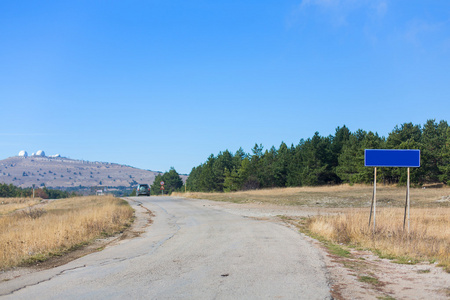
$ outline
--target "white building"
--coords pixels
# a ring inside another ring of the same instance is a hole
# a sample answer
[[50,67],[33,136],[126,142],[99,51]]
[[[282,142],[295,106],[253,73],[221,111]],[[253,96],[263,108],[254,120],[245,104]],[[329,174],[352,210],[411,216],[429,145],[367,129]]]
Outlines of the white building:
[[38,156],[45,157],[45,152],[42,150],[38,150],[35,155]]

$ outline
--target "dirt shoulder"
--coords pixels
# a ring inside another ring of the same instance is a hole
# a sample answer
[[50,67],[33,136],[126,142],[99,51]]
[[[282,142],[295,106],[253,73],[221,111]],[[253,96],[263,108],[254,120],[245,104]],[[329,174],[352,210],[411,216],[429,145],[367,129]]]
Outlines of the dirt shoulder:
[[325,261],[330,273],[332,285],[332,293],[335,299],[450,299],[450,274],[446,273],[442,268],[437,267],[433,264],[425,263],[421,263],[414,265],[397,264],[385,259],[381,259],[368,251],[351,250],[351,258],[345,258],[334,255],[328,253],[325,257]]
[[[380,258],[369,251],[349,249],[350,253],[349,257],[338,256],[331,253],[321,242],[300,233],[306,239],[320,251],[328,269],[332,294],[334,299],[450,299],[450,274],[445,272],[442,268],[427,262],[411,265],[393,263],[389,260]],[[246,217],[271,219],[277,222],[282,222],[298,231],[291,223],[283,221],[290,218],[308,217],[313,215],[338,213],[339,209],[331,208],[314,208],[290,206],[262,203],[235,203],[192,199],[200,205],[209,206]]]
[[96,239],[87,245],[79,247],[78,249],[68,252],[60,256],[55,256],[43,262],[37,263],[33,265],[24,267],[18,267],[5,271],[0,271],[0,281],[6,281],[28,274],[60,266],[84,256],[96,252],[101,251],[107,247],[111,247],[124,240],[130,239],[138,236],[145,231],[145,228],[151,224],[153,215],[151,211],[141,206],[140,203],[130,199],[125,198],[135,211],[135,219],[132,225],[121,233],[111,237]]

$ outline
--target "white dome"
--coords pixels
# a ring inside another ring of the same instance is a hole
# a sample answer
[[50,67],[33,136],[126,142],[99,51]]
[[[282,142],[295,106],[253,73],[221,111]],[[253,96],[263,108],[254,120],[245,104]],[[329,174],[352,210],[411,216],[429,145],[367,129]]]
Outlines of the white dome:
[[28,155],[26,151],[24,150],[23,150],[19,152],[18,156],[23,157],[27,157]]
[[36,152],[36,156],[43,156],[41,157],[45,156],[45,152],[42,150],[40,150]]

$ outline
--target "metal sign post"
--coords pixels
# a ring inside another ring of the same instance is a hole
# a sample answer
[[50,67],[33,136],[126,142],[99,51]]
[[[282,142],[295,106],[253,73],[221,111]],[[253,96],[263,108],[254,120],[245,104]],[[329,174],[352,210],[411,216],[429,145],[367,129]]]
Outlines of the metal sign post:
[[405,208],[403,227],[405,230],[406,216],[408,220],[408,234],[410,231],[410,167],[420,167],[420,150],[400,149],[393,150],[383,149],[365,149],[365,166],[369,166],[374,167],[374,188],[369,219],[369,226],[370,226],[372,214],[372,209],[374,218],[373,225],[373,231],[375,234],[376,224],[376,187],[377,167],[407,167],[407,188]]
[[371,223],[372,211],[374,216],[373,227],[373,232],[375,232],[376,222],[376,181],[377,173],[377,169],[375,166],[374,171],[374,181],[373,194],[371,207],[369,219],[369,228]]
[[161,188],[160,186],[161,194],[163,197],[164,187],[164,183],[165,185],[164,181],[162,181],[160,182]]
[[406,217],[407,215],[408,225],[408,234],[410,231],[410,168],[407,168],[407,190],[405,208],[404,219],[403,226],[403,230],[405,230]]

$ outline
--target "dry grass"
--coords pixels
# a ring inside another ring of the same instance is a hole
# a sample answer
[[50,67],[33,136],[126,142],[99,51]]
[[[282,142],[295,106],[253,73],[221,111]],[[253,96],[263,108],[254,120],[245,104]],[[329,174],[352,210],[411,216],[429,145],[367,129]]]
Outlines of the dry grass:
[[41,199],[39,198],[0,198],[0,216],[5,215],[14,211],[28,207],[36,204],[40,202]]
[[338,215],[318,216],[309,218],[306,222],[306,226],[313,234],[321,236],[336,243],[341,243],[371,249],[382,257],[394,259],[401,263],[413,263],[426,260],[439,262],[450,273],[450,208],[418,208],[411,210],[411,222],[410,233],[403,229],[403,222],[404,210],[400,208],[384,208],[377,211],[376,229],[373,233],[373,226],[368,225],[369,210],[349,210]]
[[[373,192],[373,187],[368,185],[340,185],[336,186],[308,187],[281,188],[226,193],[198,193],[194,192],[182,193],[173,193],[174,196],[181,196],[191,198],[196,198],[239,203],[248,203],[255,202],[268,203],[282,205],[290,205],[310,207],[328,207],[332,208],[355,207],[365,207],[370,206]],[[427,188],[429,189],[415,188],[411,188],[411,205],[415,207],[450,207],[450,188],[445,187],[443,188]],[[406,187],[387,186],[379,185],[377,188],[377,206],[400,207],[404,205],[406,197]]]
[[14,212],[0,217],[0,269],[5,269],[22,264],[45,260],[49,257],[58,255],[87,243],[98,237],[111,235],[122,230],[132,222],[133,210],[125,201],[111,196],[103,196],[97,197],[93,196],[56,200],[43,206],[35,207],[29,207],[23,210]]

